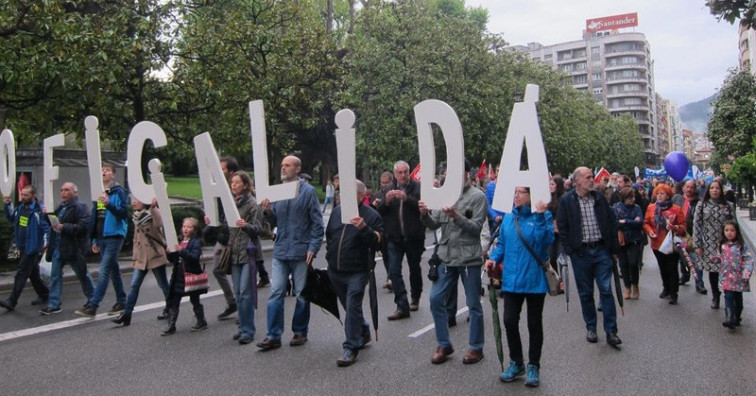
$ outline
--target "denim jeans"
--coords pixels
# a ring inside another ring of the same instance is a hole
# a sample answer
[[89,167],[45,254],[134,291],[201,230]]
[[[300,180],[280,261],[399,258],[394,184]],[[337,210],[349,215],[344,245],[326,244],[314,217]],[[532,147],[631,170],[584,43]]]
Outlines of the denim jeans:
[[124,241],[124,237],[117,237],[115,238],[104,238],[97,241],[101,256],[101,261],[99,267],[98,281],[93,295],[87,303],[92,308],[97,309],[107,290],[108,284],[112,279],[113,286],[116,296],[116,302],[125,306],[126,298],[126,293],[125,293],[118,260],[118,256]]
[[410,278],[411,299],[415,301],[419,300],[422,292],[422,274],[420,266],[420,262],[424,248],[423,241],[408,241],[389,241],[387,250],[389,263],[389,277],[392,283],[394,298],[398,310],[408,312],[409,310],[409,304],[407,296],[407,291],[402,274],[402,263],[404,255],[406,254],[409,268]]
[[344,322],[346,339],[343,344],[343,348],[354,351],[362,347],[362,342],[363,336],[370,333],[370,328],[367,322],[364,318],[362,306],[366,286],[370,276],[370,272],[344,273],[340,273],[328,270],[328,273],[334,290],[345,312],[345,317]]
[[271,339],[280,340],[283,331],[284,323],[284,297],[290,273],[294,282],[294,293],[297,297],[295,309],[292,321],[292,331],[296,334],[307,336],[308,332],[310,313],[310,303],[300,296],[301,292],[305,286],[307,278],[307,263],[303,260],[281,260],[273,258],[271,274],[271,289],[267,304],[267,321],[268,331],[266,337]]
[[725,290],[724,293],[725,308],[732,309],[738,308],[743,306],[743,293],[741,292]]
[[232,270],[232,279],[236,300],[235,302],[238,308],[239,330],[240,337],[254,337],[256,330],[254,320],[254,312],[255,308],[252,299],[253,287],[252,283],[256,281],[253,277],[250,271],[250,263],[245,263],[241,264],[235,264],[231,266]]
[[430,308],[434,320],[436,336],[439,347],[450,347],[447,306],[451,285],[457,283],[460,276],[465,290],[466,302],[470,315],[469,344],[471,349],[482,350],[484,346],[484,330],[482,306],[480,299],[481,277],[481,266],[451,266],[442,265],[438,266],[439,278],[432,284],[430,294]]
[[581,304],[583,318],[587,329],[596,331],[597,313],[594,298],[594,281],[598,287],[600,302],[602,308],[603,322],[605,333],[617,332],[616,312],[611,283],[613,274],[612,269],[613,263],[608,251],[603,245],[595,248],[583,248],[577,253],[573,252],[570,256],[572,263],[574,276]]
[[[131,315],[136,304],[141,286],[149,270],[143,270],[135,268],[132,273],[131,284],[125,306],[124,314]],[[163,292],[165,298],[167,299],[169,290],[169,286],[166,271],[166,265],[151,269],[156,279],[158,285]]]
[[323,206],[322,213],[325,213],[326,210],[328,205],[333,202],[333,197],[326,197],[324,201]]
[[40,277],[39,262],[41,258],[40,254],[22,254],[18,262],[18,268],[14,278],[13,288],[11,294],[8,298],[8,302],[13,306],[17,305],[18,300],[25,286],[28,278],[30,280],[33,287],[40,299],[47,300],[49,295],[49,290],[42,281]]
[[48,307],[52,309],[59,309],[61,305],[62,283],[62,267],[68,263],[74,271],[80,283],[83,292],[89,301],[92,297],[94,292],[93,282],[85,263],[80,265],[74,261],[67,261],[60,258],[57,249],[53,255],[51,270],[51,278],[50,291],[48,303]]

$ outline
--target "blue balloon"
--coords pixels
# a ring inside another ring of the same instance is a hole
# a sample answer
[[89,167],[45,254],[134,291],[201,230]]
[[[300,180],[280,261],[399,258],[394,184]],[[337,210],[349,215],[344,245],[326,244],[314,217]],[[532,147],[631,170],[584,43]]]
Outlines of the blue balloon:
[[664,162],[664,166],[667,172],[674,180],[678,182],[682,180],[687,176],[689,167],[689,162],[687,158],[684,153],[677,151],[671,152],[665,157]]

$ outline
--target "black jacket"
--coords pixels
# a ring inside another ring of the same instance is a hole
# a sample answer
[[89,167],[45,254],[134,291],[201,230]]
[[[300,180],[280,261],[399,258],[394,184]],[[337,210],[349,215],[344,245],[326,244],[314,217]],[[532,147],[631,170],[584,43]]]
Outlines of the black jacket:
[[[68,261],[72,260],[79,264],[84,264],[86,252],[89,250],[89,240],[88,235],[91,224],[91,218],[87,205],[75,198],[67,203],[62,203],[54,212],[63,227],[60,233],[56,232],[51,232],[51,247],[55,248],[58,237],[59,241],[57,246],[59,253],[61,259]],[[60,214],[64,207],[66,209],[62,216]],[[47,251],[52,252],[53,248]]]
[[326,257],[329,271],[344,273],[367,272],[371,270],[374,260],[374,252],[380,248],[384,233],[383,222],[379,214],[372,208],[361,203],[358,208],[360,217],[364,219],[366,226],[361,230],[350,224],[346,225],[341,222],[341,206],[337,206],[332,213],[325,231],[326,241]]
[[[559,208],[557,215],[557,222],[561,243],[565,253],[570,254],[579,253],[582,248],[582,227],[581,222],[582,218],[576,190],[573,189],[563,195],[560,201]],[[611,254],[618,254],[620,249],[618,238],[618,225],[616,216],[610,207],[604,195],[592,190],[590,194],[594,197],[595,203],[594,207],[604,246],[608,249]]]
[[[387,188],[385,192],[401,189],[406,193],[407,197],[404,202],[394,199],[387,205],[385,198],[376,208],[382,217],[384,222],[386,239],[392,241],[400,241],[404,240],[417,241],[425,241],[425,227],[420,220],[420,214],[418,204],[420,197],[420,183],[410,180],[407,186],[400,188],[394,183]],[[401,209],[402,217],[400,222],[400,210]],[[402,231],[402,222],[403,224],[403,232]]]

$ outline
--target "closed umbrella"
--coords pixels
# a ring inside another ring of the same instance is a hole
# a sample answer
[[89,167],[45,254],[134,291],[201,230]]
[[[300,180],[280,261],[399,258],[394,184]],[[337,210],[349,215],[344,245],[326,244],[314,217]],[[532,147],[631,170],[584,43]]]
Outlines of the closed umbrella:
[[497,355],[501,368],[502,373],[504,370],[504,360],[501,325],[498,308],[498,300],[497,291],[501,288],[500,280],[491,276],[489,286],[489,300],[491,304],[492,318],[492,322]]
[[619,273],[617,260],[612,256],[612,268],[615,286],[615,290],[616,298],[620,307],[621,313],[624,318],[624,305],[623,307],[624,302],[622,296],[622,288]]
[[562,253],[558,256],[557,262],[560,268],[560,271],[562,275],[562,279],[564,287],[565,298],[567,311],[569,311],[569,295],[570,297],[569,288],[569,268],[570,258],[566,254]]
[[371,312],[371,317],[375,335],[375,340],[378,341],[377,329],[378,327],[378,312],[377,289],[376,280],[374,271],[376,263],[375,258],[375,252],[371,250],[370,254],[372,258],[372,267],[370,272],[368,293],[369,297],[369,304]]

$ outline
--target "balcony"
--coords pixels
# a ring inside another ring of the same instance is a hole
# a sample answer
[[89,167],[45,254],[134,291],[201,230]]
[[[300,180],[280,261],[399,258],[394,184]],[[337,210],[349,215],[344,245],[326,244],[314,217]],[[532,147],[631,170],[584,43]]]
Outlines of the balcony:
[[604,54],[605,58],[620,56],[629,55],[643,55],[643,56],[647,55],[645,48],[637,48],[633,49],[613,50],[606,50],[605,48]]
[[648,82],[646,77],[644,76],[628,77],[621,76],[617,76],[619,77],[614,77],[608,78],[605,80],[607,85],[610,84],[616,84],[630,82],[642,82],[646,83]]
[[644,90],[634,90],[636,91],[629,90],[624,91],[616,92],[606,92],[606,97],[607,99],[623,97],[637,97],[648,98],[648,93]]
[[645,62],[637,62],[636,63],[632,63],[610,64],[606,64],[604,69],[607,71],[615,70],[636,69],[646,70],[648,67]]
[[608,107],[608,110],[613,114],[622,112],[627,111],[649,111],[649,107],[646,105],[626,105],[622,104],[624,105],[620,105],[613,107]]

